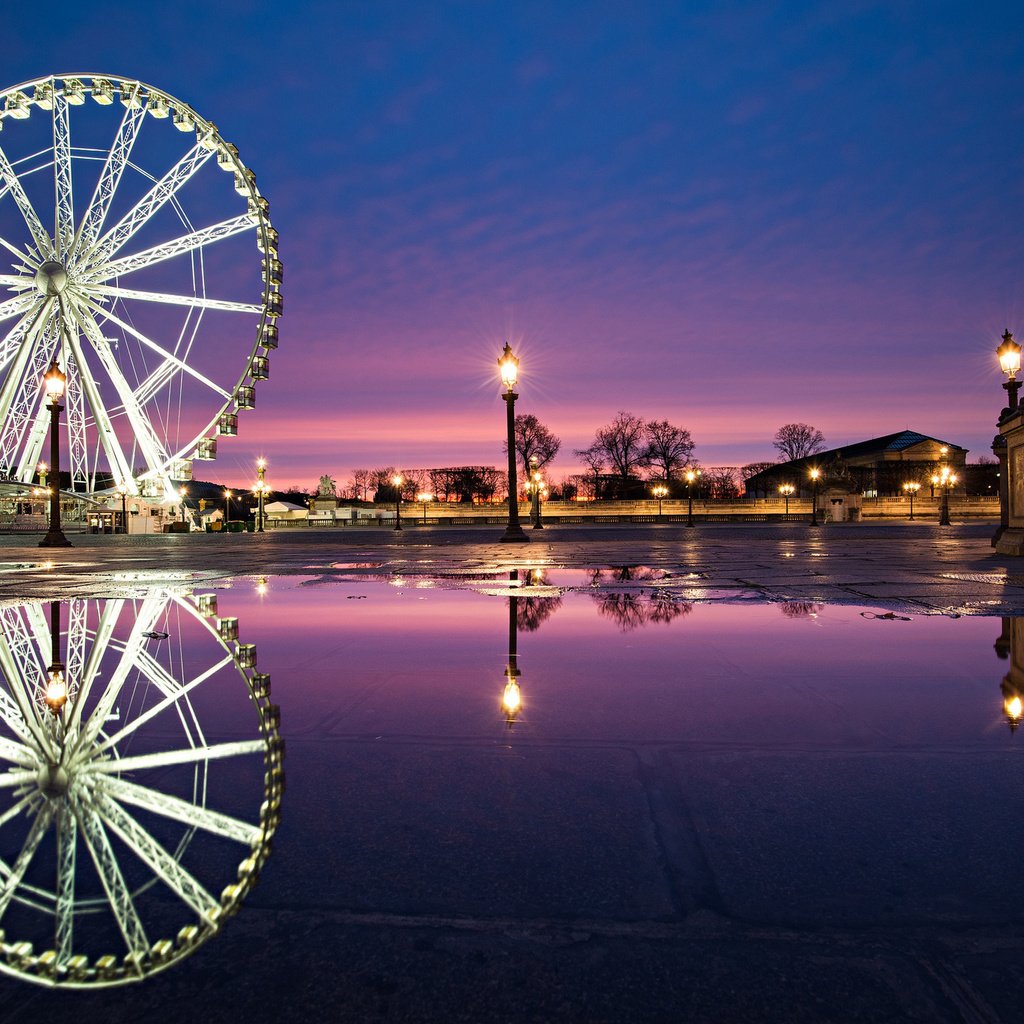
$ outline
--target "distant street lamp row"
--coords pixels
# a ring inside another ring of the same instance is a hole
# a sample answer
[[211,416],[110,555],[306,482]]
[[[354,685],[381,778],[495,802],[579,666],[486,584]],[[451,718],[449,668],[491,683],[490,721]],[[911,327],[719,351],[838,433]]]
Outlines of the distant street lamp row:
[[[508,464],[508,522],[501,540],[505,542],[528,542],[519,520],[516,451],[514,441],[515,407],[519,362],[507,340],[497,361],[506,409]],[[54,483],[49,489],[49,529],[39,547],[71,547],[61,528],[59,473],[59,417],[66,388],[66,378],[55,357],[41,381],[50,413],[51,463]],[[1021,367],[1021,347],[1007,328],[996,351],[1001,370],[1008,376],[1003,386],[1008,396],[1007,412],[1018,409],[1021,381],[1016,379]],[[531,459],[530,478],[526,486],[532,501],[531,516],[534,529],[542,529],[540,499],[546,492],[535,455]],[[939,524],[949,525],[949,491],[957,482],[957,477],[946,464],[930,477],[932,485],[941,488],[942,498]],[[258,499],[257,532],[264,532],[264,502],[271,489],[265,480],[266,460],[262,457],[257,460],[258,478],[252,492]],[[809,472],[812,488],[812,525],[818,526],[818,492],[821,470],[814,466]],[[685,472],[688,502],[687,527],[693,527],[692,487],[701,473],[691,469]],[[396,490],[395,530],[401,530],[401,474],[395,474],[391,481]],[[122,529],[127,532],[126,498],[130,491],[127,481],[122,480],[117,489],[122,501]],[[650,491],[659,502],[658,519],[663,519],[663,500],[669,492],[666,484],[657,484]],[[914,519],[913,500],[921,485],[915,481],[902,485],[910,500],[910,519]],[[781,484],[778,491],[785,497],[787,516],[789,512],[789,498],[796,491],[793,484]],[[423,518],[425,522],[427,504],[434,496],[422,491],[415,498],[423,504]],[[225,489],[225,522],[229,523],[232,492]],[[186,488],[180,490],[182,522],[185,518]],[[46,463],[40,463],[41,484],[45,487]]]

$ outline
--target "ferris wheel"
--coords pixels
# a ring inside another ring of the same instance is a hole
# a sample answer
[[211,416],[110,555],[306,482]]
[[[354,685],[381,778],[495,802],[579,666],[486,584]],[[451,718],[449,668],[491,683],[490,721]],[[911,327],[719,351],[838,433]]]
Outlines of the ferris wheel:
[[269,376],[269,353],[277,347],[283,271],[267,202],[234,145],[224,141],[215,125],[169,94],[133,79],[79,73],[41,78],[0,92],[0,477],[31,483],[43,450],[48,420],[40,385],[41,375],[54,358],[67,375],[65,438],[74,490],[93,491],[98,480],[168,500],[178,500],[171,481],[191,478],[191,460],[216,458],[218,437],[237,434],[239,411],[255,407],[255,385]]
[[157,588],[138,600],[73,600],[66,605],[33,603],[0,608],[0,972],[43,985],[74,988],[115,985],[141,980],[186,957],[219,930],[257,880],[278,821],[283,782],[283,745],[278,733],[279,711],[269,700],[269,677],[255,670],[255,647],[238,642],[236,618],[218,618],[212,594],[193,598]]

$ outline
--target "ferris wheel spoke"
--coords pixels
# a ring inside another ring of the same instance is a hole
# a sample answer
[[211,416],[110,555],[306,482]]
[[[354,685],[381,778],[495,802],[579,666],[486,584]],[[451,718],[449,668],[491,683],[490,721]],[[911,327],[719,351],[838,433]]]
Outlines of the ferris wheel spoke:
[[130,815],[113,800],[103,795],[98,795],[97,802],[107,825],[150,869],[157,877],[201,918],[206,920],[219,904],[196,879],[173,857]]
[[111,261],[97,268],[93,281],[100,282],[145,268],[176,256],[196,250],[212,243],[244,232],[254,230],[255,226],[250,216],[246,214],[223,221],[205,228],[194,231],[136,254]]
[[28,746],[34,746],[33,738],[18,707],[5,690],[0,690],[0,718],[12,733],[24,744]]
[[0,737],[0,759],[4,760],[23,767],[29,767],[38,764],[38,757],[27,747],[20,743],[15,742],[5,737]]
[[131,466],[121,446],[96,381],[85,359],[85,355],[76,333],[71,336],[70,341],[84,396],[89,405],[100,445],[106,454],[115,479],[130,480],[133,476]]
[[112,200],[131,155],[141,124],[145,116],[145,108],[128,106],[126,110],[100,175],[96,188],[82,219],[75,245],[75,250],[87,250],[93,246],[101,230]]
[[100,817],[96,810],[83,804],[81,798],[71,798],[83,839],[99,876],[109,904],[125,942],[136,963],[136,968],[148,952],[149,943]]
[[51,822],[53,810],[49,802],[44,802],[35,816],[27,838],[0,890],[0,919],[4,915],[32,860]]
[[54,236],[58,260],[65,261],[72,243],[74,234],[74,214],[70,127],[67,101],[63,93],[54,95],[52,109],[54,152],[55,217]]
[[48,415],[41,393],[41,380],[52,356],[56,356],[59,350],[58,325],[52,316],[43,321],[24,374],[0,433],[0,458],[10,467],[14,467],[16,477],[26,482],[30,480],[45,439]]
[[3,620],[3,629],[0,633],[0,668],[7,680],[10,694],[16,706],[18,714],[31,736],[35,750],[43,757],[49,757],[53,750],[53,743],[46,733],[32,694],[28,692],[29,681],[41,678],[41,668],[30,661],[17,634],[13,635],[11,617],[5,616]]
[[25,314],[34,303],[34,299],[31,293],[24,293],[6,300],[0,303],[0,322]]
[[67,383],[65,397],[68,449],[72,490],[89,490],[88,448],[87,448],[85,403],[76,359],[70,350],[67,354]]
[[163,699],[119,730],[111,734],[95,748],[95,753],[101,753],[105,750],[120,743],[153,718],[175,704],[203,682],[226,666],[232,663],[233,658],[229,655],[189,682],[177,689],[167,693]]
[[[22,261],[23,267],[28,262],[32,262],[32,258],[28,255],[26,251],[19,249],[4,237],[0,235],[0,245],[8,250]],[[0,198],[7,193],[8,189],[5,187],[0,188]],[[26,265],[26,272],[29,268]]]
[[148,221],[155,215],[206,162],[212,156],[214,151],[196,143],[153,187],[111,230],[101,237],[86,258],[87,265],[95,266],[106,261],[116,252]]
[[73,949],[76,866],[77,820],[70,807],[64,805],[57,814],[57,859],[56,926],[55,946],[59,966],[63,966],[71,957]]
[[42,305],[42,300],[31,305],[19,321],[0,342],[0,371],[15,357],[27,334],[32,328],[35,316]]
[[52,242],[30,202],[4,150],[0,147],[0,173],[23,217],[42,259],[48,259],[53,253]]
[[250,741],[235,741],[134,756],[98,762],[93,765],[93,771],[104,773],[117,773],[167,767],[173,765],[186,764],[263,752],[265,745],[260,739]]
[[97,676],[102,658],[110,643],[115,628],[125,603],[124,599],[110,599],[104,604],[90,649],[81,673],[78,690],[72,702],[72,710],[67,726],[67,740],[74,749],[79,732],[85,701]]
[[[25,811],[30,808],[32,804],[37,798],[37,792],[30,791],[19,799],[0,816],[0,827],[17,818]],[[0,859],[0,873],[8,877],[10,873],[10,868]]]
[[159,355],[168,363],[174,366],[181,371],[188,374],[225,399],[232,398],[231,393],[225,390],[189,365],[178,357],[150,339],[144,334],[103,307],[86,300],[86,304],[93,315],[103,317],[105,321],[111,322]]
[[260,827],[223,813],[212,810],[171,795],[139,785],[122,778],[112,777],[104,782],[104,790],[121,803],[131,805],[154,814],[207,832],[222,838],[252,846],[257,842],[261,834]]
[[135,666],[139,653],[147,639],[143,634],[152,630],[164,604],[158,597],[147,596],[143,602],[108,682],[89,717],[85,722],[72,750],[72,757],[76,756],[80,750],[88,748],[96,739],[115,703],[130,672]]
[[253,313],[262,313],[264,307],[259,303],[246,303],[226,300],[212,299],[202,296],[175,295],[106,285],[95,285],[92,290],[96,293],[120,298],[193,307],[194,308]]
[[95,353],[115,390],[134,433],[134,439],[141,449],[150,469],[164,469],[170,461],[167,453],[153,430],[151,423],[138,402],[131,386],[125,378],[112,352],[97,323],[87,311],[73,307],[73,315],[92,343]]
[[32,288],[33,282],[29,280],[23,275],[0,274],[0,286],[6,286],[26,290]]
[[[0,775],[0,788],[5,789],[20,787],[36,781],[38,777],[38,769],[11,769]],[[13,808],[0,815],[0,825],[4,824],[9,818],[15,816],[12,812]],[[32,793],[26,795],[25,799],[29,799]]]
[[[13,364],[4,379],[3,385],[0,389],[0,424],[4,425],[6,431],[15,428],[19,425],[11,423],[10,414],[12,404],[22,385],[28,362],[34,351],[45,327],[52,307],[52,298],[38,308],[21,333],[17,349],[13,356]],[[23,325],[20,322],[13,335]],[[9,466],[10,462],[9,457],[5,464]]]

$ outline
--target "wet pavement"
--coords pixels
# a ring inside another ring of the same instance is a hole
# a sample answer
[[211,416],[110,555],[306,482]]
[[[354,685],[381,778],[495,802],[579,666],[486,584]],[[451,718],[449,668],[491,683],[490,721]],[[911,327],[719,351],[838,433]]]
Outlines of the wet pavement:
[[[1024,614],[1024,567],[991,552],[991,524],[940,528],[916,524],[837,527],[560,527],[513,547],[473,530],[292,531],[253,536],[82,537],[71,550],[47,552],[3,538],[0,599],[139,595],[155,584],[218,593],[221,614],[238,615],[241,639],[256,641],[282,711],[288,785],[274,853],[241,913],[193,957],[144,984],[109,992],[57,993],[0,980],[0,1022],[131,1019],[417,1021],[1014,1022],[1024,1004],[1024,907],[1015,878],[1024,829],[1019,785],[1020,740],[996,720],[1003,664],[992,651],[1003,615]],[[511,731],[495,715],[511,594],[536,601],[518,636],[527,712]],[[549,621],[536,609],[562,600]]]
[[131,537],[90,535],[73,537],[72,549],[38,549],[35,538],[0,536],[0,599],[73,593],[122,592],[139,583],[213,580],[242,575],[449,574],[456,577],[534,568],[646,566],[672,574],[672,587],[683,598],[703,600],[749,599],[872,604],[882,607],[959,614],[1024,614],[1024,565],[992,551],[992,523],[973,523],[943,528],[927,523],[902,521],[892,524],[732,526],[720,525],[691,529],[675,524],[634,526],[553,526],[529,532],[529,544],[501,544],[501,527],[408,527],[400,533],[389,529],[281,529],[261,534],[177,534]]

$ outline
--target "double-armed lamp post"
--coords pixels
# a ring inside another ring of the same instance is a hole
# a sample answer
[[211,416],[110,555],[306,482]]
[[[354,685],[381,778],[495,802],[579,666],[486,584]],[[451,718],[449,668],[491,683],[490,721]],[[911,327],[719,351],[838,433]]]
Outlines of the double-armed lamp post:
[[785,513],[788,517],[789,511],[789,502],[790,496],[794,493],[795,489],[793,484],[784,483],[784,484],[779,485],[778,490],[784,496],[785,502]]
[[700,472],[691,469],[686,471],[684,475],[687,485],[688,510],[686,527],[694,527],[692,489],[694,484],[700,475]]
[[265,482],[266,462],[266,458],[260,457],[257,462],[258,474],[258,480],[254,492],[258,500],[258,517],[257,532],[264,532],[264,510],[265,498],[270,490],[269,485]]
[[658,501],[658,521],[661,522],[663,517],[662,511],[663,507],[663,499],[668,495],[668,487],[664,484],[659,483],[651,486],[651,493]]
[[507,341],[498,360],[500,379],[505,390],[502,397],[506,404],[508,467],[508,523],[500,541],[519,543],[528,542],[529,539],[522,529],[519,521],[516,455],[514,431],[515,423],[514,403],[518,396],[515,391],[518,375],[519,360],[512,351]]
[[432,492],[418,492],[415,499],[422,504],[422,521],[425,526],[427,519],[427,506],[434,496]]
[[921,486],[919,482],[913,481],[903,483],[903,490],[909,497],[910,505],[909,520],[914,520],[914,499]]
[[59,415],[63,408],[61,401],[65,393],[66,383],[66,375],[60,370],[55,357],[43,378],[43,385],[50,413],[50,434],[52,483],[50,491],[49,528],[44,538],[38,545],[42,547],[67,547],[72,546],[61,529],[59,454]]
[[401,474],[396,473],[389,479],[395,491],[395,515],[396,515],[394,531],[402,531],[400,508],[401,498],[401,489],[404,479]]
[[941,488],[942,494],[940,509],[939,525],[950,525],[949,506],[949,489],[957,483],[957,476],[951,472],[948,466],[943,465],[939,471],[931,477],[932,484]]
[[121,499],[122,513],[121,531],[124,535],[128,533],[128,525],[126,504],[126,500],[129,488],[126,481],[122,481],[118,486],[117,490]]

